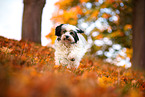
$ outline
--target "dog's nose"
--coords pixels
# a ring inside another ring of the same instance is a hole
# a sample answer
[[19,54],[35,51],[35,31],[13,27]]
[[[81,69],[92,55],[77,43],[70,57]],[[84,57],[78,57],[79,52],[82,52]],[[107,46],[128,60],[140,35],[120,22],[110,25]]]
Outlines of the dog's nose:
[[67,40],[69,37],[68,35],[65,36]]

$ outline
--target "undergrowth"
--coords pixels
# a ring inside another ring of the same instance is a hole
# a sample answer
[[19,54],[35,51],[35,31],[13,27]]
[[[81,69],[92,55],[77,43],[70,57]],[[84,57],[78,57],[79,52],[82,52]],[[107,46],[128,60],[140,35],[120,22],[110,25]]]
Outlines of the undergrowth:
[[144,73],[139,71],[135,71],[131,69],[127,69],[106,63],[101,60],[97,59],[90,55],[86,55],[82,60],[78,69],[69,69],[65,67],[59,66],[54,66],[54,49],[52,48],[41,46],[37,44],[30,42],[18,41],[5,38],[0,36],[0,97],[145,97],[145,78]]

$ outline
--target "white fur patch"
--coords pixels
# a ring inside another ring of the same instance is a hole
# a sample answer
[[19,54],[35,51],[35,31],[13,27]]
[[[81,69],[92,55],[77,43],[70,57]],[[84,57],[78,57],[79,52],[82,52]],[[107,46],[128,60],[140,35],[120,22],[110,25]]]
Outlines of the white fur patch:
[[73,30],[75,31],[80,30],[75,26],[67,24],[65,24],[61,27],[67,30],[68,31]]
[[[67,31],[66,33],[61,35],[61,40],[58,41],[57,39],[55,42],[55,64],[58,65],[67,66],[69,68],[78,68],[79,65],[82,58],[85,54],[86,53],[88,48],[89,48],[88,44],[84,37],[79,33],[77,33],[77,35],[79,39],[76,43],[66,42],[67,43],[63,42],[66,40],[63,40],[65,36],[66,35],[70,36],[71,41],[74,41],[70,35],[68,35]],[[78,29],[77,27],[67,24],[66,24],[62,26],[62,28],[68,30],[66,31],[74,30],[72,31],[77,31]]]

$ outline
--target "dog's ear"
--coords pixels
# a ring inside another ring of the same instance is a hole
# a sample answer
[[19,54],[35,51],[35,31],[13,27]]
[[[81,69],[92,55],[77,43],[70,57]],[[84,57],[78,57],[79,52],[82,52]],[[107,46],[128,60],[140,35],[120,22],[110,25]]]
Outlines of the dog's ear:
[[80,39],[79,38],[76,32],[75,33],[75,37],[74,35],[75,43],[78,43],[76,42]]
[[77,32],[80,33],[84,33],[84,31],[80,29],[78,29]]
[[60,24],[60,25],[56,27],[55,32],[56,37],[57,36],[61,36],[61,28],[63,24]]

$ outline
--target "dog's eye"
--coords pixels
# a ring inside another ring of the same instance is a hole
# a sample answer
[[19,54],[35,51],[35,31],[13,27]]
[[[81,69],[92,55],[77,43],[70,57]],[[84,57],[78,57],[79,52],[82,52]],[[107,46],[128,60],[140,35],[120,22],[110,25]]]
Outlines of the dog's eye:
[[63,30],[64,34],[66,31],[67,30]]
[[70,32],[71,35],[73,35],[73,32]]

